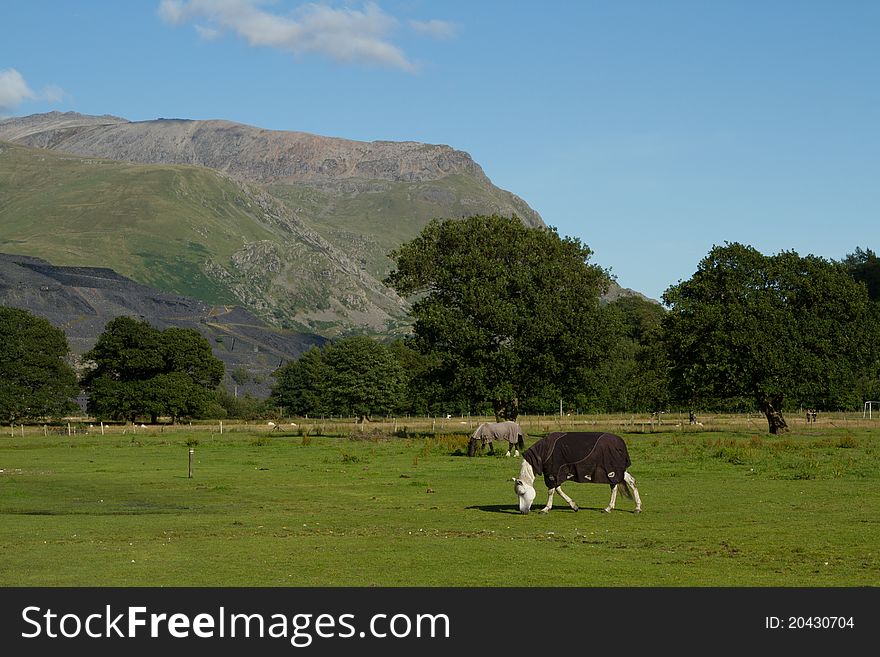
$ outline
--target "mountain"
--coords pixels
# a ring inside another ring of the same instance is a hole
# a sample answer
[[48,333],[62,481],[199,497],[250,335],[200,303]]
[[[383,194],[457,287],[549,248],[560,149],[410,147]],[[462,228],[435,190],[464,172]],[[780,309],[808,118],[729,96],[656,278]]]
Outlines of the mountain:
[[118,117],[53,112],[0,121],[0,205],[0,250],[45,258],[58,265],[108,267],[141,283],[215,303],[240,304],[272,325],[332,336],[352,332],[398,335],[408,329],[407,304],[381,282],[393,265],[386,255],[399,244],[417,235],[430,219],[494,213],[519,216],[528,226],[544,226],[542,219],[520,197],[495,187],[468,154],[448,146],[406,142],[361,142],[294,132],[267,130],[225,121],[155,120],[134,123]]
[[237,385],[239,392],[264,397],[269,391],[271,373],[284,362],[297,358],[313,345],[320,346],[327,342],[325,338],[311,334],[303,334],[271,327],[240,307],[212,306],[196,299],[167,293],[134,282],[110,269],[94,267],[60,267],[38,258],[0,254],[0,305],[21,308],[46,319],[64,332],[76,360],[91,348],[109,321],[121,315],[143,319],[161,330],[171,326],[195,329],[207,339],[215,356],[225,363],[228,390]]
[[[517,215],[527,226],[544,227],[543,219],[518,196],[495,186],[468,153],[444,145],[385,141],[363,142],[290,131],[273,131],[221,120],[162,119],[134,122],[119,117],[54,112],[0,120],[0,251],[42,258],[60,267],[106,267],[142,285],[212,304],[240,306],[271,326],[331,337],[355,333],[394,337],[409,332],[408,303],[381,282],[393,266],[388,253],[417,235],[430,220],[484,214]],[[631,293],[612,285],[611,295]]]

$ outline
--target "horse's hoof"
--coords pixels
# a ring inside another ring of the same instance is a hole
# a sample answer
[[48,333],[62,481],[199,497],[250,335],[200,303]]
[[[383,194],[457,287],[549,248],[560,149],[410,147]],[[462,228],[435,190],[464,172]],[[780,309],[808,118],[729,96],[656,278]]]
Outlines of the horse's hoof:
[[548,509],[542,509],[538,512],[542,514],[546,514],[548,513]]
[[639,514],[641,513],[641,509],[640,508],[636,508],[634,511],[635,514]]
[[610,513],[611,511],[611,509],[609,508],[605,508],[601,511],[604,513]]

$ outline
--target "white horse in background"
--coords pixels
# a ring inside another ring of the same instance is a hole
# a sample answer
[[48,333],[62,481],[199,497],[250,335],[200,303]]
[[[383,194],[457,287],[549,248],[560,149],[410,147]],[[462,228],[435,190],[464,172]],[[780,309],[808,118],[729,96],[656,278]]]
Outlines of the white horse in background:
[[524,452],[519,477],[514,477],[514,490],[518,497],[520,514],[528,514],[536,497],[535,483],[536,475],[543,475],[548,489],[548,500],[541,513],[548,513],[553,505],[554,495],[557,491],[575,512],[580,508],[562,489],[562,484],[570,479],[586,483],[609,483],[611,487],[611,499],[604,512],[609,513],[615,508],[618,491],[635,502],[635,513],[641,513],[641,499],[633,477],[626,469],[631,465],[625,443],[619,436],[607,433],[571,433],[555,432],[540,440]]

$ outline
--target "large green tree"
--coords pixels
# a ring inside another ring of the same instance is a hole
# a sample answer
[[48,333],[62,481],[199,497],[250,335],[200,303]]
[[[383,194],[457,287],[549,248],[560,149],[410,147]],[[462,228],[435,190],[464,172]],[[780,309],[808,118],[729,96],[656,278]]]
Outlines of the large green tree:
[[610,282],[606,270],[589,263],[592,252],[576,238],[560,238],[555,229],[527,228],[515,217],[509,218],[494,215],[431,221],[418,236],[389,254],[397,268],[385,279],[398,293],[413,300],[411,314],[415,321],[410,345],[434,364],[430,377],[442,385],[453,399],[466,399],[475,405],[490,401],[498,419],[516,419],[521,401],[533,395],[556,398],[581,392],[591,383],[591,374],[611,348],[618,330],[612,316],[600,307],[599,298]]
[[854,407],[860,400],[855,399],[857,379],[875,362],[876,328],[871,321],[871,308],[864,286],[855,282],[842,265],[811,255],[803,257],[790,250],[767,257],[751,247],[736,243],[715,246],[700,263],[692,278],[668,289],[663,297],[670,310],[664,319],[665,337],[671,365],[671,378],[679,397],[686,401],[750,397],[767,418],[770,434],[787,429],[783,411],[785,400],[819,408]]
[[[875,326],[880,326],[880,259],[874,251],[869,248],[863,249],[857,247],[853,253],[847,255],[842,262],[854,279],[865,285],[869,296],[873,303],[873,309],[875,317],[870,323]],[[862,399],[866,401],[880,399],[880,378],[877,374],[880,365],[866,371],[859,384]]]
[[109,322],[91,350],[83,358],[92,365],[83,378],[83,385],[88,393],[88,411],[99,418],[135,420],[139,416],[149,416],[154,423],[162,415],[168,415],[175,421],[182,416],[198,417],[205,412],[224,373],[224,364],[213,355],[206,339],[194,329],[170,328],[161,331],[147,322],[121,315]]
[[880,261],[875,252],[868,248],[864,250],[857,247],[854,253],[847,255],[843,261],[843,263],[854,279],[865,284],[870,298],[876,302],[880,302]]
[[395,412],[403,403],[403,396],[406,389],[406,381],[400,359],[385,345],[367,336],[355,336],[340,340],[325,347],[323,360],[327,369],[326,402],[335,412],[355,414],[361,422],[368,419],[374,414]]
[[283,407],[287,413],[297,416],[319,415],[328,411],[324,400],[328,375],[327,369],[323,359],[323,352],[318,346],[313,346],[299,357],[284,364],[274,374],[275,380],[270,397],[272,404],[277,407]]
[[283,407],[292,415],[340,414],[357,416],[360,422],[366,420],[374,414],[395,412],[404,405],[407,381],[402,362],[395,351],[375,339],[364,336],[354,336],[326,345],[322,348],[312,347],[298,358],[283,365],[275,374],[276,381],[271,394],[272,404]]
[[64,333],[45,320],[24,310],[0,306],[0,418],[6,422],[13,422],[63,416],[78,409],[74,399],[79,392],[76,374],[67,361],[69,348]]
[[601,365],[600,374],[605,384],[605,388],[594,403],[598,410],[609,412],[640,411],[659,411],[668,407],[670,400],[669,395],[668,366],[662,339],[662,321],[666,312],[661,304],[638,296],[623,296],[609,304],[609,311],[619,314],[623,330],[609,358]]

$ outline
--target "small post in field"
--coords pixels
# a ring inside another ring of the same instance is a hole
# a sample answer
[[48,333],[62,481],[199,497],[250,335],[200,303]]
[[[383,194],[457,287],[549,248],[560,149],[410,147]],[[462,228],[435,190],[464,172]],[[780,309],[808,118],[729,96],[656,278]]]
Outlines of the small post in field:
[[194,449],[190,447],[189,451],[188,462],[188,478],[193,478],[193,461]]

